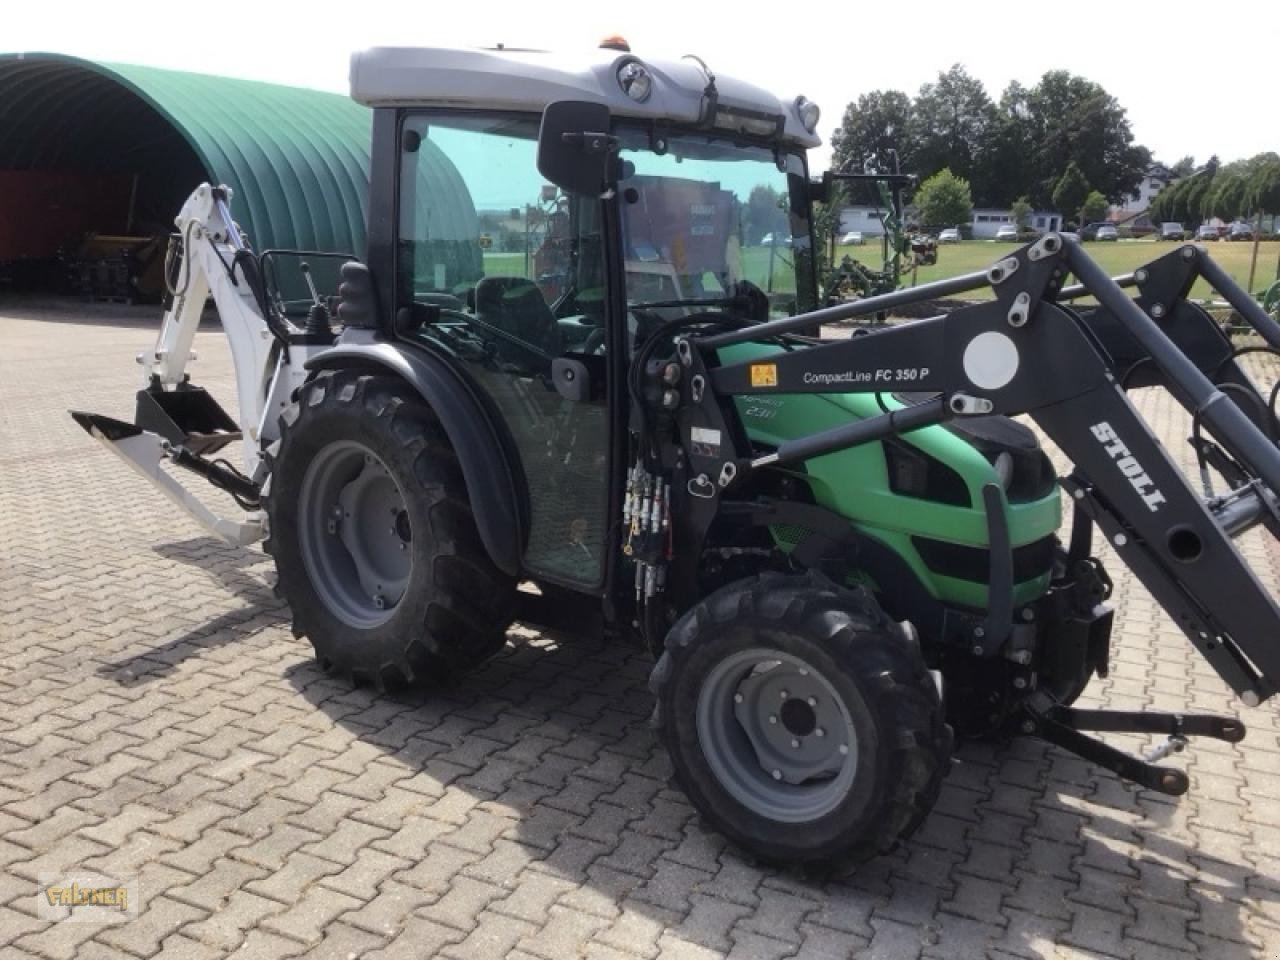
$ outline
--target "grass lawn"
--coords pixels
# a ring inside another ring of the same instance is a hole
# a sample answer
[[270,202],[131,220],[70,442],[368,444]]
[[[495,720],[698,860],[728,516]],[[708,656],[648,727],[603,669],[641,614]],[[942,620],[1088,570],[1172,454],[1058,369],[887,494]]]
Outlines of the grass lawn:
[[[965,241],[939,246],[939,263],[919,270],[917,283],[925,283],[984,269],[1017,248],[1019,244],[988,241]],[[1175,244],[1143,240],[1085,243],[1085,250],[1114,276],[1128,273],[1175,248]],[[1204,244],[1211,255],[1242,287],[1247,283],[1253,243],[1220,242]],[[1280,253],[1280,241],[1261,242],[1254,285],[1255,293],[1266,289],[1275,279],[1277,258]],[[869,266],[879,266],[880,246],[877,240],[869,239],[866,245],[859,247],[837,247],[836,263],[847,253]],[[1211,297],[1210,289],[1201,281],[1192,289],[1192,299]],[[968,299],[990,294],[988,289],[962,295]],[[911,281],[908,273],[903,280],[909,285]]]
[[[919,270],[917,283],[925,283],[984,269],[1017,248],[1018,244],[987,241],[965,241],[939,246],[939,263]],[[1175,244],[1144,240],[1085,244],[1086,251],[1113,275],[1130,273],[1140,266],[1176,248]],[[792,292],[794,287],[790,248],[749,248],[742,251],[745,276],[764,289],[769,289],[770,257],[774,254],[772,292]],[[1247,283],[1252,243],[1217,242],[1205,244],[1210,253],[1242,286]],[[1261,243],[1254,285],[1256,293],[1264,290],[1275,280],[1277,259],[1280,254],[1280,240]],[[491,276],[523,276],[526,271],[524,253],[486,253],[484,257],[485,273]],[[847,253],[872,268],[878,268],[881,248],[878,240],[871,239],[863,246],[837,247],[836,263]],[[1191,292],[1195,300],[1212,296],[1206,284],[1198,282]],[[969,299],[991,295],[989,288],[962,295]],[[909,286],[911,279],[908,273],[903,279]]]

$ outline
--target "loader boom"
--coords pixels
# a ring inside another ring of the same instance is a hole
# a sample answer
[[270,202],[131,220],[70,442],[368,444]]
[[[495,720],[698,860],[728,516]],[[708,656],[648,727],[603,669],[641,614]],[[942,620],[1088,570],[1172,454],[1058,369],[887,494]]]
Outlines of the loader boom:
[[[718,437],[717,444],[683,442],[688,475],[674,486],[689,491],[694,512],[757,471],[796,462],[956,418],[990,414],[1030,414],[1077,467],[1063,485],[1204,656],[1244,701],[1253,706],[1272,695],[1280,678],[1280,610],[1231,539],[1271,514],[1280,485],[1280,450],[1073,241],[1050,234],[970,280],[969,288],[989,283],[997,299],[937,318],[848,339],[720,366],[715,350],[738,343],[764,340],[814,323],[814,313],[722,333],[688,336],[678,343],[686,387],[675,417],[680,437]],[[1081,320],[1053,304],[1066,275],[1073,273],[1145,350],[1171,392],[1201,421],[1249,484],[1238,492],[1247,515],[1243,523],[1195,492],[1130,402]],[[740,445],[745,435],[729,400],[734,396],[823,392],[835,389],[852,392],[937,391],[935,399],[784,442],[761,456]],[[830,308],[819,313],[875,309],[874,299],[852,307]],[[991,642],[989,623],[975,639],[975,650]],[[684,571],[673,571],[672,582],[681,583]],[[1005,592],[993,581],[993,598]]]

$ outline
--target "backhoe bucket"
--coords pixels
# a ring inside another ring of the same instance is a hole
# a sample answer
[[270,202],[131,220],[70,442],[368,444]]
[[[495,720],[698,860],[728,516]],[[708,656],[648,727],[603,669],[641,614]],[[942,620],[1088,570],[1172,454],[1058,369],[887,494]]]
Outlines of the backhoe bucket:
[[184,384],[175,390],[166,391],[153,386],[137,392],[135,421],[138,427],[162,437],[175,446],[183,446],[196,455],[212,453],[241,438],[237,424],[204,388]]

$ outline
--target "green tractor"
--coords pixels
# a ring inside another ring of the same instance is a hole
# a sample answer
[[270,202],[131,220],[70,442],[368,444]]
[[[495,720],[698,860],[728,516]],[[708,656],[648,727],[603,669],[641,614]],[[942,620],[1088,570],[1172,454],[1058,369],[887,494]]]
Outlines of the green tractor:
[[[1184,793],[1186,773],[1157,762],[1195,734],[1239,741],[1245,728],[1232,717],[1082,710],[1071,704],[1109,664],[1111,582],[1090,548],[1098,529],[1247,705],[1267,699],[1280,675],[1280,612],[1231,540],[1253,526],[1279,533],[1280,454],[1269,438],[1274,419],[1210,318],[1184,298],[1199,275],[1235,302],[1242,294],[1198,248],[1185,246],[1116,284],[1068,238],[1050,233],[981,272],[831,307],[819,306],[810,211],[826,187],[808,174],[818,112],[804,97],[784,101],[691,59],[653,62],[612,46],[579,66],[527,51],[371,50],[353,61],[353,96],[374,109],[368,247],[362,262],[345,262],[336,297],[317,295],[305,322],[278,309],[271,276],[231,221],[229,190],[202,185],[183,208],[168,311],[134,425],[83,412],[76,419],[215,531],[241,544],[265,536],[295,625],[327,670],[380,688],[444,682],[498,652],[513,619],[642,643],[654,656],[655,723],[682,786],[705,819],[758,856],[785,862],[852,862],[891,850],[926,818],[952,760],[955,737],[1039,736],[1155,791]],[[1164,386],[1195,415],[1197,451],[1228,483],[1216,495],[1192,489],[1123,392],[1135,385]],[[239,428],[182,371],[205,295],[213,295],[232,343],[241,398]],[[982,288],[991,298],[942,316],[826,341],[821,325]],[[492,250],[478,228],[534,204],[549,210],[535,250]],[[215,516],[159,468],[190,468],[234,495],[246,512],[236,521]],[[1124,754],[1084,731],[1137,731],[1169,738],[1146,759]],[[1075,467],[1061,478],[1018,414],[1028,414]],[[1251,302],[1241,312],[1277,348],[1280,329]],[[243,442],[244,472],[209,455],[235,439]],[[1070,536],[1060,534],[1064,493],[1073,513]],[[1100,306],[1073,309],[1083,292]]]

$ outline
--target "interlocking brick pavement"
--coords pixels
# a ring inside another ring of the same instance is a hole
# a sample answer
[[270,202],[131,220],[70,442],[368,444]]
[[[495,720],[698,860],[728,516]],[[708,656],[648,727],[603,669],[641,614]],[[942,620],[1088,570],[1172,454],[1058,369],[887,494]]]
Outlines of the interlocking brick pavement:
[[[0,307],[0,957],[405,957],[642,958],[665,957],[1104,958],[1275,957],[1280,954],[1280,727],[1273,707],[1243,712],[1251,733],[1243,748],[1205,741],[1174,761],[1188,766],[1194,789],[1179,802],[1122,784],[1077,758],[1035,742],[965,745],[929,822],[903,849],[838,882],[758,866],[704,827],[669,778],[666,759],[648,728],[647,658],[633,650],[515,628],[504,653],[457,688],[424,696],[354,691],[320,673],[269,588],[274,574],[259,549],[235,550],[208,537],[73,425],[65,410],[79,407],[129,419],[138,373],[130,358],[154,339],[154,311],[70,304]],[[1142,589],[1113,558],[1119,616],[1112,677],[1087,692],[1089,704],[1236,711],[1232,697]],[[46,922],[36,915],[39,876],[77,868],[135,878],[141,906],[137,918],[114,926]],[[193,376],[229,404],[234,396],[227,350],[215,326],[199,333]],[[1185,418],[1166,396],[1140,398],[1170,449],[1181,451]],[[1258,538],[1246,546],[1265,581],[1277,584],[1277,554]],[[1261,380],[1275,380],[1269,360],[1250,358]]]

